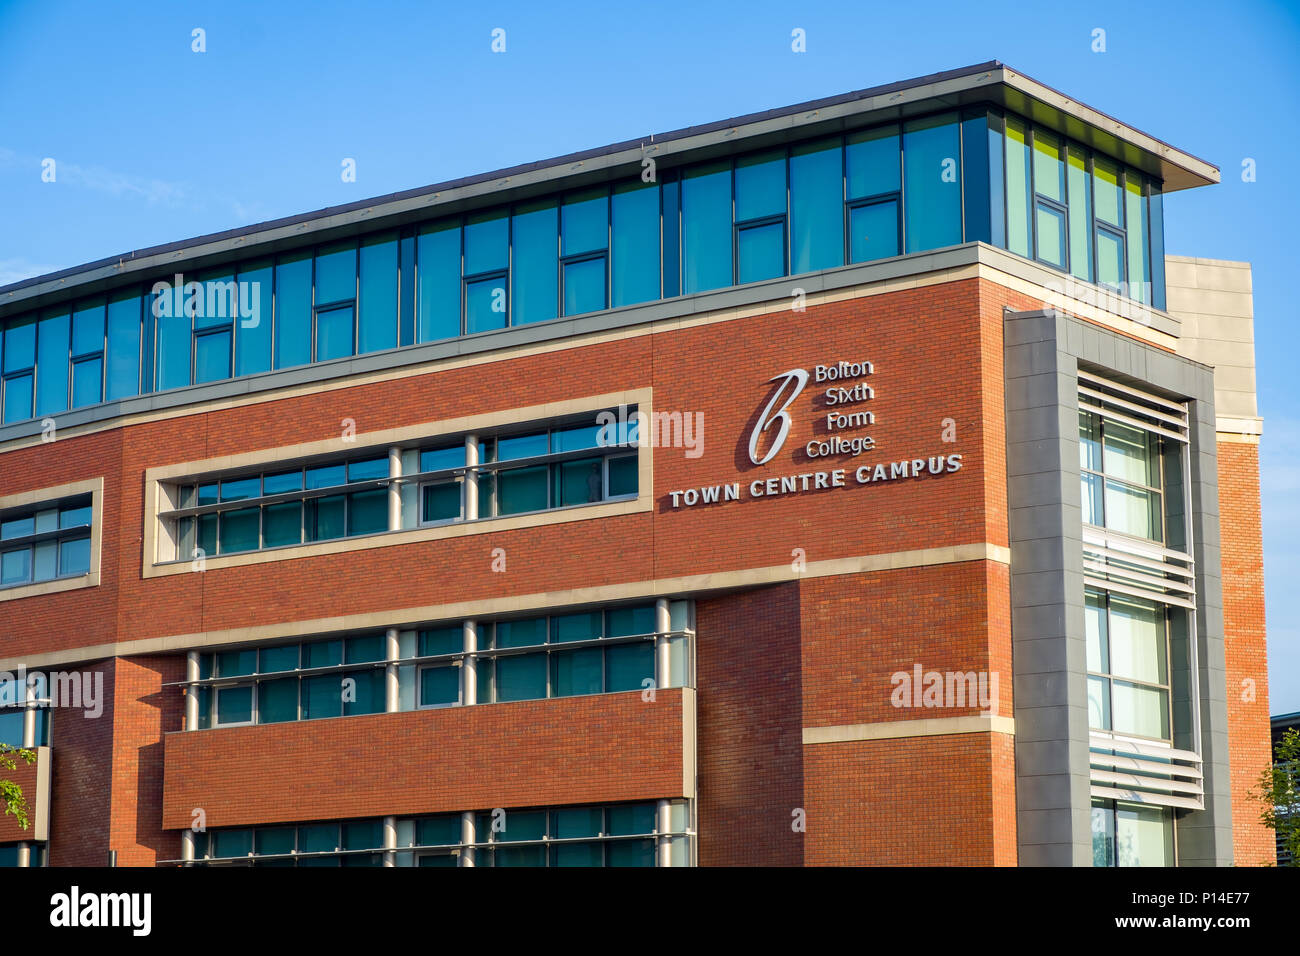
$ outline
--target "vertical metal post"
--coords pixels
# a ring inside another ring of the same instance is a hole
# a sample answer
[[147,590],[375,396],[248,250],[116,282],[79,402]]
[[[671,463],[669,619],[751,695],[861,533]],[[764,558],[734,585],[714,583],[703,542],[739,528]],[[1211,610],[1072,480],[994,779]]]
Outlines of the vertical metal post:
[[468,521],[477,519],[479,515],[478,473],[470,469],[474,466],[481,464],[479,460],[479,441],[477,435],[467,435],[465,439],[465,452],[467,469],[463,483],[464,493],[464,519]]

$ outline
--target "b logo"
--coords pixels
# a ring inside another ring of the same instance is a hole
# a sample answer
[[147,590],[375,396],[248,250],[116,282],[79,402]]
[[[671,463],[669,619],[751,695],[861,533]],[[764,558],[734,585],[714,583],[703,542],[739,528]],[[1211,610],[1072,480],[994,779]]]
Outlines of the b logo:
[[[777,455],[788,435],[791,425],[791,418],[786,410],[802,392],[808,382],[809,374],[805,369],[793,369],[768,380],[772,382],[780,382],[756,424],[749,441],[749,458],[754,465],[763,465]],[[768,428],[779,421],[780,425],[776,436],[766,454],[760,459],[758,455],[758,445],[760,437]],[[789,394],[779,408],[774,409],[788,385],[793,386]]]

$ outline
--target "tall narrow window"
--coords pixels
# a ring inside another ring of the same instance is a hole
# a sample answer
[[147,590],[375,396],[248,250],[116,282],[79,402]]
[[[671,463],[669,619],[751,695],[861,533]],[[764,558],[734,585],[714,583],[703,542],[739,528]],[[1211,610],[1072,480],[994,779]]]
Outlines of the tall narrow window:
[[315,289],[314,310],[315,332],[315,361],[325,361],[355,354],[355,316],[357,289],[357,243],[350,241],[322,248],[317,254],[315,264]]
[[1031,257],[1032,217],[1030,160],[1027,127],[1024,121],[1008,114],[1005,126],[1006,163],[1005,167],[1006,185],[1006,223],[1007,247],[1010,251],[1027,258]]
[[367,238],[362,244],[360,251],[360,289],[358,332],[358,354],[394,348],[398,345],[398,241],[396,232]]
[[728,286],[733,282],[731,228],[731,169],[729,163],[717,163],[688,170],[682,181],[683,294],[691,294]]
[[63,411],[68,408],[69,392],[70,312],[64,309],[45,312],[40,321],[37,336],[36,417]]
[[1036,256],[1040,261],[1059,269],[1065,269],[1067,252],[1065,165],[1060,139],[1048,133],[1036,130],[1033,137],[1033,177],[1035,196],[1035,222]]
[[843,216],[843,153],[841,141],[837,138],[792,148],[790,160],[790,188],[791,274],[799,274],[844,265]]
[[850,134],[847,139],[845,153],[849,261],[855,263],[897,256],[901,251],[902,220],[901,211],[901,150],[898,126],[886,126]]
[[312,360],[312,278],[313,260],[310,253],[305,252],[279,258],[275,272],[275,365],[277,369],[307,364]]
[[609,198],[606,189],[601,189],[568,197],[561,210],[562,270],[564,315],[573,315],[605,309],[607,301],[607,254],[609,239]]
[[962,223],[960,169],[960,133],[955,113],[936,116],[904,123],[903,146],[904,174],[904,226],[905,248],[908,253],[958,244],[962,241]]
[[239,311],[235,327],[236,341],[235,374],[242,376],[268,371],[272,368],[273,310],[273,278],[270,260],[243,264],[237,276],[237,295]]
[[735,172],[735,204],[737,271],[737,282],[744,283],[779,277],[786,274],[786,223],[787,201],[786,162],[784,151],[745,157],[737,161]]
[[8,423],[28,419],[33,416],[33,404],[36,355],[36,315],[32,314],[8,322],[4,330],[2,378],[0,384],[3,388],[3,422]]
[[196,303],[194,318],[194,380],[196,384],[221,380],[231,377],[234,327],[238,311],[238,300],[233,273],[205,277],[201,283],[202,299]]
[[[650,301],[660,296],[660,191],[656,184],[644,184],[639,181],[615,186],[611,209],[612,247],[612,286],[611,305],[617,307]],[[664,242],[676,240],[675,233]]]
[[141,298],[138,294],[120,293],[110,297],[107,308],[108,365],[106,380],[106,400],[111,401],[135,396],[140,393],[141,347],[142,325]]
[[507,270],[510,256],[509,241],[510,220],[503,211],[471,215],[464,228],[464,268],[466,332],[470,334],[506,327],[509,305],[507,298]]
[[72,408],[97,404],[103,401],[104,354],[105,344],[105,301],[100,299],[79,304],[72,317],[72,338],[71,345],[72,367]]
[[1067,165],[1067,185],[1069,220],[1069,256],[1070,270],[1073,275],[1083,281],[1092,281],[1094,277],[1092,242],[1091,174],[1087,155],[1083,149],[1072,145],[1068,148]]
[[416,294],[417,342],[428,342],[451,338],[461,334],[461,230],[458,221],[449,220],[421,228],[416,241],[416,253],[418,281]]

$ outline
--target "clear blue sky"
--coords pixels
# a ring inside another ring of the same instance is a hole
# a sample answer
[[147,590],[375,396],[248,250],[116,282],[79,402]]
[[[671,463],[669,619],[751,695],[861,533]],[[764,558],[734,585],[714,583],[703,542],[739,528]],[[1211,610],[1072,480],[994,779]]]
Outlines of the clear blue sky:
[[[1269,645],[1273,713],[1300,709],[1300,397],[1287,390],[1297,349],[1294,299],[1284,287],[1298,272],[1286,222],[1300,219],[1295,161],[1300,152],[1300,16],[1293,2],[1039,3],[927,2],[570,4],[561,12],[541,3],[448,5],[429,2],[242,2],[0,0],[0,284],[121,252],[680,127],[995,59],[1221,167],[1223,185],[1173,195],[1165,202],[1168,252],[1253,262],[1261,414]],[[357,160],[357,183],[344,184],[339,175],[343,157]],[[41,183],[40,161],[57,159],[58,183]],[[1240,165],[1247,156],[1257,161],[1257,182],[1242,183]],[[506,54],[490,52],[490,32],[506,29]],[[791,53],[791,30],[806,30],[807,53]],[[191,29],[206,30],[207,53],[191,52]],[[1106,30],[1106,53],[1092,52],[1093,29]]]

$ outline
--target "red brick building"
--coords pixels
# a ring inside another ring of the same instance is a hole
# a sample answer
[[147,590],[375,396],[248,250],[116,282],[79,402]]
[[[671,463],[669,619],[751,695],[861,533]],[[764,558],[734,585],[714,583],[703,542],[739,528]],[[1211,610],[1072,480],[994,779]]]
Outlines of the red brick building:
[[995,62],[154,249],[1,288],[0,669],[15,675],[0,728],[41,757],[17,776],[33,806],[33,829],[0,822],[0,851],[21,865],[348,865],[1259,864],[1274,854],[1245,793],[1269,754],[1249,267],[1164,255],[1163,195],[1217,182],[1216,169]]

